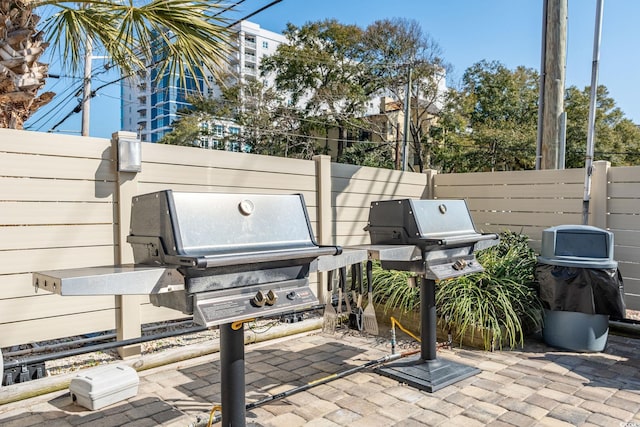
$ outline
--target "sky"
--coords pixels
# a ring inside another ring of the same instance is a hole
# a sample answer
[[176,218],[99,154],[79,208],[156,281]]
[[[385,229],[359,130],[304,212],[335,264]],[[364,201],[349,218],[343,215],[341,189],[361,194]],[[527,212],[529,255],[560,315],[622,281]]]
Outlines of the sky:
[[[452,65],[452,70],[447,77],[448,86],[458,86],[466,69],[481,60],[498,61],[512,70],[521,65],[540,71],[543,0],[324,0],[320,1],[300,0],[283,0],[249,19],[270,31],[281,33],[289,22],[299,27],[309,22],[332,18],[344,24],[355,24],[363,28],[377,20],[389,18],[404,18],[416,20],[425,32],[440,46],[444,60]],[[610,95],[627,118],[640,125],[640,56],[637,51],[640,44],[640,0],[603,0],[602,31],[598,72],[598,84],[607,86]],[[568,0],[568,17],[566,87],[575,86],[581,89],[590,85],[592,71],[597,0]],[[108,85],[92,101],[90,135],[109,138],[120,126],[120,90],[118,85]],[[28,123],[30,130],[48,131],[77,104],[76,98],[66,96],[76,87],[78,79],[49,79],[47,86],[62,96],[56,98]],[[56,128],[56,132],[80,134],[80,114],[75,114]],[[251,0],[240,5],[239,16],[253,12],[271,1]],[[112,72],[98,75],[92,80],[94,88],[118,78]],[[51,62],[51,73],[56,71],[55,57]]]

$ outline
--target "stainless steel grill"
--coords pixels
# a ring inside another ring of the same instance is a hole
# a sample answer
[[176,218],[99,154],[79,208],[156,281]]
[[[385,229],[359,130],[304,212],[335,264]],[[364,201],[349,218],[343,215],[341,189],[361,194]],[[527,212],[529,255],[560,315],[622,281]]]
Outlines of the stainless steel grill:
[[483,268],[475,259],[474,251],[494,245],[498,236],[494,234],[481,234],[476,231],[466,204],[465,200],[423,200],[401,199],[403,200],[378,201],[371,204],[367,228],[369,232],[372,245],[382,245],[403,246],[404,252],[398,249],[392,250],[388,249],[381,259],[383,268],[416,272],[436,281],[479,271]]
[[314,304],[319,302],[309,288],[309,275],[312,262],[322,255],[339,255],[342,249],[335,246],[319,246],[314,240],[304,202],[301,195],[248,195],[174,192],[168,190],[135,197],[132,203],[131,230],[127,240],[133,246],[135,264],[156,265],[175,265],[184,278],[184,290],[168,293],[158,293],[151,296],[152,303],[180,310],[187,314],[194,314],[195,322],[208,326],[255,317],[269,316]]
[[435,281],[482,271],[482,267],[475,258],[474,251],[495,245],[498,241],[497,234],[483,234],[476,232],[465,201],[459,200],[403,200],[378,201],[371,204],[367,228],[372,244],[368,249],[370,258],[379,259],[383,268],[415,272],[420,275],[421,341],[421,355],[415,358],[378,368],[377,372],[424,390],[432,392],[477,373],[477,369],[454,362],[436,359],[436,326]]
[[155,305],[173,308],[194,316],[194,321],[202,325],[220,327],[221,387],[224,426],[245,426],[244,363],[244,342],[243,321],[290,312],[317,304],[318,300],[309,287],[309,274],[314,271],[329,271],[365,261],[367,251],[354,249],[343,252],[339,246],[320,246],[315,241],[302,195],[254,195],[180,192],[164,191],[133,197],[130,234],[127,239],[133,248],[135,264],[33,273],[35,287],[66,295],[148,294]]

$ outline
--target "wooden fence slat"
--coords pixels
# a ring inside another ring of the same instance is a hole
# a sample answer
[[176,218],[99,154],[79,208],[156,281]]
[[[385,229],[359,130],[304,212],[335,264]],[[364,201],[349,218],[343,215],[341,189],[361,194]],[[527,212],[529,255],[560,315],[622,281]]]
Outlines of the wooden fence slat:
[[562,198],[577,199],[581,200],[583,196],[583,184],[543,184],[539,185],[496,185],[479,187],[475,189],[471,187],[437,187],[436,192],[437,198],[442,199],[490,198],[500,198],[523,199],[528,198],[539,199],[540,203],[544,203],[546,199]]
[[51,202],[28,201],[24,202],[0,202],[0,224],[5,225],[50,225],[83,224],[113,223],[114,219],[113,207],[113,203],[57,202]]
[[35,294],[35,290],[32,284],[32,275],[29,273],[24,273],[22,274],[16,274],[0,275],[0,299],[5,299],[18,298],[27,296],[31,296]]
[[636,278],[640,278],[640,264],[636,262],[632,263],[628,262],[619,262],[618,267],[624,277]]
[[413,172],[405,172],[388,169],[383,169],[338,163],[331,163],[331,170],[332,178],[354,179],[377,182],[401,182],[405,184],[423,186],[427,184],[427,175]]
[[634,182],[613,182],[608,185],[608,196],[613,199],[618,198],[640,198],[640,186],[638,181]]
[[12,300],[4,299],[0,299],[0,324],[7,323],[21,322],[33,319],[58,317],[81,312],[91,312],[111,309],[115,309],[115,297],[111,296],[64,296],[42,292],[35,296],[20,299],[20,305]]
[[616,214],[632,214],[636,215],[640,214],[640,198],[628,199],[617,198],[613,198],[608,200],[607,208],[609,213]]
[[[623,278],[624,287],[625,293],[625,301],[627,305],[627,308],[632,307],[636,307],[638,305],[630,304],[629,300],[629,296],[632,295],[636,297],[640,297],[640,280],[633,278]],[[640,302],[638,299],[631,300],[635,302]]]
[[549,184],[580,183],[584,184],[584,169],[568,169],[564,170],[515,171],[471,173],[443,174],[437,174],[434,179],[437,187],[452,186],[482,186],[507,183],[511,185],[524,184],[528,185],[533,183],[540,184]]
[[311,175],[298,175],[294,177],[290,174],[267,172],[258,172],[246,170],[212,169],[182,165],[150,164],[144,164],[142,172],[139,177],[140,181],[149,182],[173,184],[200,185],[250,187],[261,188],[264,192],[268,189],[283,189],[295,185],[296,190],[315,191],[315,177]]
[[0,250],[41,249],[39,248],[90,246],[94,246],[115,245],[113,224],[77,225],[45,226],[24,226],[0,227]]
[[631,230],[622,230],[610,229],[610,231],[614,233],[614,244],[617,246],[625,246],[640,247],[640,230],[635,231]]
[[314,166],[312,160],[306,160],[251,154],[231,152],[216,150],[205,150],[198,148],[166,145],[149,143],[142,143],[143,172],[146,163],[154,163],[174,165],[182,165],[220,169],[226,169],[282,173],[284,170],[291,174],[300,175],[313,175]]
[[619,262],[640,263],[640,247],[636,247],[624,246],[616,245],[614,249],[614,258]]
[[625,182],[640,183],[640,166],[628,166],[626,167],[616,167],[610,168],[609,173],[609,180],[612,182]]
[[640,215],[617,214],[611,213],[608,217],[608,227],[611,229],[619,230],[636,231],[640,231]]
[[58,338],[69,337],[107,330],[113,330],[115,327],[115,321],[114,310],[104,310],[102,311],[86,312],[73,314],[52,318],[42,318],[32,319],[22,322],[0,324],[0,347],[6,347],[19,344],[52,340]]
[[191,317],[185,314],[178,310],[174,310],[169,308],[163,307],[159,307],[155,306],[150,303],[145,303],[140,305],[141,323],[143,324],[148,323],[161,322]]
[[340,221],[335,223],[335,232],[337,236],[352,236],[355,238],[359,238],[364,235],[368,240],[369,236],[369,233],[363,229],[367,224],[367,222],[357,221]]
[[425,187],[424,185],[420,186],[390,181],[386,182],[376,181],[370,181],[340,178],[332,178],[332,192],[344,192],[364,194],[369,195],[408,194],[415,195],[411,198],[419,199],[422,197]]
[[21,153],[36,154],[46,156],[59,156],[89,158],[100,159],[112,159],[111,146],[110,140],[101,138],[85,137],[39,132],[33,132],[21,130],[2,129],[0,153]]
[[76,179],[85,180],[91,178],[98,180],[115,181],[115,173],[110,160],[72,157],[57,157],[27,154],[0,153],[0,172],[2,176],[9,177],[53,178],[60,179]]
[[562,213],[582,213],[582,200],[574,199],[526,199],[504,198],[467,198],[467,204],[470,210],[477,211],[499,211],[522,212],[539,212]]
[[535,226],[548,227],[565,224],[581,224],[582,215],[577,213],[569,214],[546,213],[540,212],[535,213],[519,212],[476,212],[471,212],[475,225],[484,224],[501,224],[507,226],[518,226],[521,224],[526,224],[530,226]]
[[94,266],[112,265],[114,262],[114,246],[96,246],[94,247],[81,247],[63,248],[20,250],[0,251],[0,274],[4,274],[27,273],[31,272],[85,267]]
[[116,185],[112,182],[83,180],[67,180],[32,178],[14,178],[0,177],[0,200],[7,201],[14,201],[85,202],[113,202],[113,197]]
[[351,221],[364,222],[368,221],[370,207],[368,206],[358,207],[337,206],[336,208],[335,217],[337,222],[342,221]]

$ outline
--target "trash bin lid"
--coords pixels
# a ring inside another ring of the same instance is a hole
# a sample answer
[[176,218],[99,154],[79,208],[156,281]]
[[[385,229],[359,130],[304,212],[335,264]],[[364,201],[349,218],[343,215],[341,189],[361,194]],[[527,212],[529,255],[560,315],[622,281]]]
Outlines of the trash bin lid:
[[542,234],[542,243],[540,257],[537,258],[540,263],[570,267],[593,268],[617,268],[617,263],[613,258],[613,233],[596,227],[585,225],[562,225],[545,229]]

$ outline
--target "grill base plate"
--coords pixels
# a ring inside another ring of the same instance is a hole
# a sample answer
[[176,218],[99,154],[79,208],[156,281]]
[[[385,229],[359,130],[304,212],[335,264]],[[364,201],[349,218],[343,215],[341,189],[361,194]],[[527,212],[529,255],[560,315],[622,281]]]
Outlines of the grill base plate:
[[434,392],[442,388],[482,372],[479,369],[452,361],[440,359],[430,360],[425,360],[418,356],[414,356],[406,360],[392,363],[376,369],[375,372],[398,381],[428,392]]

